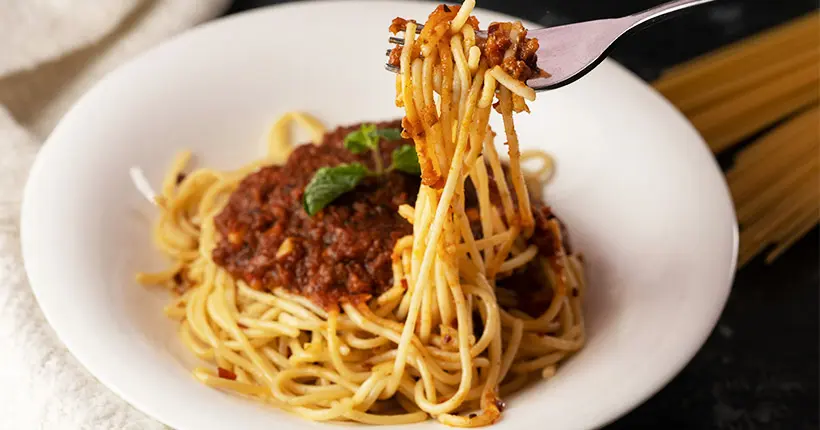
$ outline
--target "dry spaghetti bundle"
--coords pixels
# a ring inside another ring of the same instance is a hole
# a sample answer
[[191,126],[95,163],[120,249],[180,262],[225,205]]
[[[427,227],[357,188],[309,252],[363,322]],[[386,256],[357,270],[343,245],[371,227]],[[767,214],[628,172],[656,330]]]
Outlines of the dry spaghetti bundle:
[[820,221],[820,206],[818,160],[820,148],[820,117],[817,106],[820,95],[820,46],[817,42],[820,31],[820,15],[813,13],[669,70],[653,85],[685,113],[716,153],[729,149],[739,142],[776,124],[775,128],[740,150],[727,176],[741,226],[740,265],[744,264],[762,251],[769,249],[765,261],[769,264]]

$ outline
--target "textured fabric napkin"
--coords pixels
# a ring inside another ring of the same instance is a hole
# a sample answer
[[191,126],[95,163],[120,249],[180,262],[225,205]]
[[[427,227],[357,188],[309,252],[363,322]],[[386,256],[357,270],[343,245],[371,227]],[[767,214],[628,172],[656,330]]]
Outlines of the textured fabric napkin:
[[228,0],[7,0],[0,3],[0,163],[0,429],[160,429],[165,427],[137,411],[100,384],[67,351],[47,324],[31,292],[24,272],[19,240],[19,212],[23,188],[29,168],[39,147],[59,119],[75,100],[103,75],[134,55],[185,29],[217,16],[228,6]]

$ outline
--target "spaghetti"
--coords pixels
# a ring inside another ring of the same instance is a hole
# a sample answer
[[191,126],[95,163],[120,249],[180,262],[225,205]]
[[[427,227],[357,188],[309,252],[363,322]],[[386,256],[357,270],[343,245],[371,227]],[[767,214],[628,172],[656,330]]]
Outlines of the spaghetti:
[[[195,377],[209,386],[252,397],[316,421],[346,420],[370,424],[397,424],[423,421],[432,417],[447,425],[466,427],[489,425],[499,419],[504,406],[502,397],[523,388],[535,373],[550,378],[560,363],[584,345],[585,334],[582,310],[585,282],[581,258],[565,249],[561,223],[527,191],[527,183],[551,176],[552,159],[540,153],[520,152],[512,117],[535,96],[523,83],[533,72],[535,46],[519,23],[493,23],[485,40],[476,36],[477,22],[470,14],[475,1],[469,0],[461,7],[438,6],[417,37],[415,21],[395,20],[393,30],[405,30],[405,46],[397,56],[402,71],[397,77],[397,103],[405,108],[402,137],[413,141],[421,170],[421,183],[416,197],[397,207],[395,214],[410,223],[412,232],[395,240],[390,263],[392,281],[376,294],[319,303],[290,285],[255,285],[215,262],[214,251],[227,241],[239,243],[244,239],[226,236],[217,221],[249,175],[258,175],[261,167],[285,161],[290,150],[287,128],[290,121],[308,127],[316,143],[323,131],[318,121],[306,114],[291,113],[273,126],[269,157],[230,173],[201,168],[183,175],[191,154],[183,153],[175,160],[155,200],[161,211],[153,237],[160,250],[174,261],[169,270],[138,275],[139,283],[168,285],[179,293],[165,313],[178,321],[182,342],[197,356],[213,366],[194,369]],[[509,164],[501,163],[487,122],[494,105],[502,116],[509,153]],[[273,259],[298,258],[298,239],[281,239]],[[528,172],[521,164],[528,158],[542,165],[536,172]],[[329,208],[315,217],[330,217]]]

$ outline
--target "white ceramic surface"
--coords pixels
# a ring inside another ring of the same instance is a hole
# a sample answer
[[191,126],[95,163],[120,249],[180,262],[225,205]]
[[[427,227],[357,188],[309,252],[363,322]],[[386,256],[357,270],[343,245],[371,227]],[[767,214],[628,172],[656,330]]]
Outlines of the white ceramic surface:
[[[258,10],[204,25],[150,51],[108,76],[74,106],[50,137],[35,163],[26,189],[22,217],[23,249],[30,281],[46,317],[70,350],[93,375],[136,407],[179,430],[323,428],[283,412],[203,387],[188,373],[194,361],[179,344],[174,324],[160,312],[167,294],[138,286],[132,281],[135,270],[160,267],[163,262],[151,246],[148,233],[155,210],[135,189],[128,172],[130,166],[141,166],[155,187],[176,151],[191,148],[198,164],[223,168],[237,167],[262,154],[262,138],[272,120],[287,110],[309,110],[331,126],[400,116],[393,104],[393,77],[382,69],[389,20],[398,15],[423,19],[433,7],[432,3],[347,1],[335,3],[302,3]],[[569,228],[573,245],[586,254],[590,288],[586,311],[589,337],[587,347],[559,370],[558,376],[511,398],[498,429],[533,428],[544,424],[555,430],[595,428],[615,419],[657,391],[690,360],[713,328],[728,295],[735,264],[737,233],[732,206],[721,174],[701,138],[673,107],[623,68],[609,60],[579,82],[560,90],[540,95],[530,114],[517,117],[522,146],[544,148],[557,159],[557,173],[546,197]],[[510,18],[478,10],[482,24]],[[431,421],[411,428],[440,428]]]

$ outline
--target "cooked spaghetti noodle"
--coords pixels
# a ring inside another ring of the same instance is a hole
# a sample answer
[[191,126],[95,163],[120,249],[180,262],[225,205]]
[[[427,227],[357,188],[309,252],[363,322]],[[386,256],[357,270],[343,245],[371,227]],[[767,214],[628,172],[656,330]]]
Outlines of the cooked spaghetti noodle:
[[[528,66],[536,48],[519,23],[493,24],[485,41],[476,36],[477,22],[470,14],[475,1],[469,0],[461,7],[438,6],[417,37],[414,21],[395,20],[393,30],[405,30],[405,44],[400,54],[401,73],[397,77],[397,103],[405,108],[403,137],[413,139],[421,168],[422,182],[414,203],[399,206],[396,213],[412,225],[412,233],[396,240],[392,252],[392,282],[376,296],[319,303],[288,285],[253,285],[215,262],[214,250],[226,239],[215,222],[246,176],[266,165],[283,162],[290,150],[287,128],[290,121],[308,127],[317,144],[323,131],[318,121],[306,114],[292,113],[276,123],[270,135],[269,157],[232,173],[203,169],[183,174],[191,154],[183,153],[175,160],[155,200],[161,212],[153,237],[160,250],[175,262],[165,272],[137,275],[140,283],[168,285],[180,295],[166,309],[166,315],[177,320],[182,341],[197,356],[214,367],[195,368],[194,376],[209,386],[255,398],[316,421],[345,420],[371,424],[415,423],[432,417],[447,425],[469,427],[493,424],[503,411],[502,397],[525,386],[534,374],[552,378],[561,362],[584,345],[585,334],[582,310],[585,282],[581,258],[566,251],[561,224],[527,191],[526,182],[549,178],[553,160],[537,152],[520,152],[512,113],[527,110],[524,100],[532,100],[535,94],[521,82],[536,71]],[[503,119],[510,162],[503,164],[494,146],[488,120],[494,100]],[[538,282],[525,286],[534,295],[522,298],[512,285],[524,270],[535,271]],[[295,244],[289,238],[282,241],[272,259],[294,256]],[[529,173],[521,166],[525,157],[539,161],[541,168]],[[526,302],[540,302],[543,306],[533,315]]]

